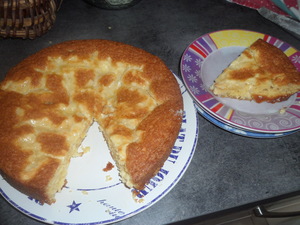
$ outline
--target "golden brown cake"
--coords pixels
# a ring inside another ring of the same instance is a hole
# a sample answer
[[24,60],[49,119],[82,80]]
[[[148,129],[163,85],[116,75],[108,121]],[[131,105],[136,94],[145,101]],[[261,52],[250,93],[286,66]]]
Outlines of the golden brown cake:
[[292,95],[300,90],[300,73],[285,54],[278,48],[260,39],[259,39],[242,52],[240,56],[231,63],[218,77],[214,82],[210,89],[216,96],[247,100],[253,100],[259,103],[262,102],[268,102],[273,103],[287,100]]
[[129,187],[143,189],[145,184],[155,175],[162,166],[170,153],[178,134],[181,125],[183,104],[181,93],[176,79],[163,62],[157,57],[140,49],[120,43],[104,40],[79,40],[65,42],[46,48],[24,60],[9,71],[5,79],[1,82],[0,91],[1,116],[0,121],[0,171],[3,177],[14,187],[24,193],[49,204],[55,202],[55,194],[64,186],[70,159],[78,155],[78,149],[93,121],[97,122],[107,142],[120,173],[121,180]]

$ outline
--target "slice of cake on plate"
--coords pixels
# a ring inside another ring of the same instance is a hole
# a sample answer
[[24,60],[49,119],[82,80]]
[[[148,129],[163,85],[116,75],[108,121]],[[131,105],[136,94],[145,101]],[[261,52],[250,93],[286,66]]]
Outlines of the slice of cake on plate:
[[284,101],[288,99],[292,95],[300,90],[300,73],[286,55],[278,48],[258,38],[251,46],[247,48],[219,75],[210,88],[214,95],[221,97],[225,97],[243,100],[253,100],[258,103],[263,102],[267,102],[272,103]]

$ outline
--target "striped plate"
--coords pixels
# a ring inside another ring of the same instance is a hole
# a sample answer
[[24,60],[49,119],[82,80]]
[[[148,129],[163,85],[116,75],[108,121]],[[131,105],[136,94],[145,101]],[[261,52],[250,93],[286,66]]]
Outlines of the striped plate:
[[272,36],[256,32],[244,30],[222,30],[203,35],[191,43],[184,52],[181,59],[180,68],[184,83],[193,99],[203,110],[212,115],[217,119],[234,127],[244,130],[265,133],[281,133],[300,130],[300,92],[296,93],[286,101],[274,104],[268,103],[257,103],[252,101],[248,101],[217,97],[212,94],[209,89],[213,82],[218,76],[241,52],[255,41],[260,38],[282,50],[289,58],[300,72],[300,52],[288,44]]

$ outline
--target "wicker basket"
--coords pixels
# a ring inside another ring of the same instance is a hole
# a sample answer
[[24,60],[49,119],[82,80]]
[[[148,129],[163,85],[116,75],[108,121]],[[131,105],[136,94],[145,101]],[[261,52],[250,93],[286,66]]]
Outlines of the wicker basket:
[[0,0],[0,37],[7,38],[14,38],[33,39],[46,33],[53,25],[55,21],[56,17],[56,13],[58,9],[61,2],[57,0]]

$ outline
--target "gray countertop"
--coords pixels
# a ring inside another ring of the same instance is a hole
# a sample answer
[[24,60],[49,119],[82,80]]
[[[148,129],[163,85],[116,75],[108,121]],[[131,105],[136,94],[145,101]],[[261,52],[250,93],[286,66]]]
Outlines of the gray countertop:
[[[245,29],[265,33],[278,38],[300,50],[300,41],[295,38],[276,25],[265,19],[254,10],[220,0],[144,0],[133,7],[122,10],[105,10],[94,7],[81,0],[64,0],[60,9],[57,13],[57,19],[52,29],[44,35],[34,40],[8,39],[0,40],[0,75],[2,79],[9,69],[27,56],[47,46],[67,40],[78,39],[107,39],[123,42],[146,50],[160,57],[174,73],[179,74],[179,64],[181,55],[187,46],[197,38],[206,33],[224,29]],[[300,191],[300,132],[285,137],[274,139],[255,139],[236,135],[220,129],[197,114],[199,125],[199,138],[195,153],[190,165],[182,178],[178,183],[165,197],[148,209],[136,215],[116,224],[165,224],[221,211],[227,209],[261,201],[283,195]],[[0,225],[35,225],[42,223],[25,216],[0,197]]]

